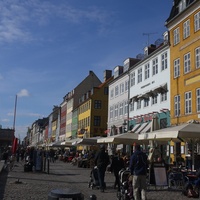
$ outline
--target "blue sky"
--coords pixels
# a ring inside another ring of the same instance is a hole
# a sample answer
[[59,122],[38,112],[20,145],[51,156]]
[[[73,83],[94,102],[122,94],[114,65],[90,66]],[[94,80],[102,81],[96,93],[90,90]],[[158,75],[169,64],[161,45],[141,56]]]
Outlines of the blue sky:
[[14,114],[15,96],[18,96],[16,113],[15,132],[16,137],[24,138],[28,128],[37,118],[47,117],[52,111],[54,105],[60,105],[64,96],[80,83],[89,73],[91,69],[103,82],[103,72],[107,69],[112,69],[118,65],[123,65],[123,61],[129,57],[136,57],[137,54],[143,53],[143,49],[147,44],[148,40],[148,36],[142,33],[150,33],[149,43],[154,43],[157,39],[162,38],[162,34],[166,31],[165,22],[169,15],[172,6],[173,0],[79,0],[0,0],[0,123],[3,128],[13,128]]

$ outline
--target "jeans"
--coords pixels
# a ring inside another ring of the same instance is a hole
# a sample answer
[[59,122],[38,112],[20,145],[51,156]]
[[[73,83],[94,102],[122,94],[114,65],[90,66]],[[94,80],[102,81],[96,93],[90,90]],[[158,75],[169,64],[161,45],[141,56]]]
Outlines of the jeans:
[[100,168],[102,167],[98,168],[98,177],[101,191],[102,190],[106,189],[105,188],[105,184],[104,180],[105,174],[106,169],[104,168]]

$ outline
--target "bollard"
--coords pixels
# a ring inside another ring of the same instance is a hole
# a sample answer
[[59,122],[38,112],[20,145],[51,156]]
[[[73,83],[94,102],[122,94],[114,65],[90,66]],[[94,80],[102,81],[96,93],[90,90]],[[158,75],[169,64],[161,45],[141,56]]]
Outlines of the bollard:
[[89,200],[97,200],[97,199],[96,195],[92,194],[91,196],[90,194]]
[[50,161],[48,157],[47,162],[47,172],[49,175],[49,167]]

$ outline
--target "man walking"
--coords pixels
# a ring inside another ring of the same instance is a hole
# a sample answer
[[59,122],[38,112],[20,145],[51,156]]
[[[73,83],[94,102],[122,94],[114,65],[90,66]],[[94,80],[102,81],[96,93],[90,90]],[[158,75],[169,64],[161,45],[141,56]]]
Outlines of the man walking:
[[133,176],[133,192],[134,200],[139,200],[140,198],[139,191],[141,191],[141,200],[146,200],[146,192],[147,186],[146,181],[147,169],[148,165],[147,158],[146,154],[141,151],[140,145],[135,145],[135,150],[130,160],[130,167],[131,173]]
[[105,146],[103,145],[100,146],[100,150],[101,151],[97,152],[95,159],[95,164],[97,167],[98,171],[98,175],[100,187],[101,192],[104,192],[105,187],[105,183],[104,180],[106,168],[109,163],[109,157],[107,153],[105,151]]

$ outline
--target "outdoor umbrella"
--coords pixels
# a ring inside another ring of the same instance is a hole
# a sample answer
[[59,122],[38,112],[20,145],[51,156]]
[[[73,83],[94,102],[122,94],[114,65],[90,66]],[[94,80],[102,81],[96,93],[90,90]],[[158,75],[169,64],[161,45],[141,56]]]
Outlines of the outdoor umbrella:
[[171,141],[169,140],[176,142],[181,141],[190,142],[191,140],[195,140],[200,139],[200,124],[194,123],[186,123],[184,124],[170,127],[154,131],[147,133],[140,134],[138,137],[139,140],[148,140],[167,141]]
[[161,141],[170,141],[179,142],[183,141],[184,142],[188,142],[192,144],[192,168],[194,171],[194,143],[200,140],[200,124],[195,122],[191,123],[185,123],[180,125],[162,129],[147,133],[142,134],[138,136],[138,139],[143,141],[147,140],[145,141],[153,140],[158,142]]
[[98,136],[97,137],[83,138],[82,138],[78,141],[77,141],[76,145],[88,145],[86,146],[91,145],[97,145],[97,140],[101,138],[102,137]]
[[[129,132],[121,134],[120,134],[107,137],[101,138],[97,140],[97,143],[108,143],[119,144],[123,144],[127,145],[132,144],[135,142],[139,143],[137,142],[139,142],[138,139],[138,134]],[[141,143],[143,142],[141,141],[140,141]]]

